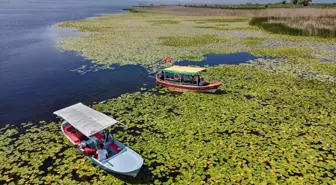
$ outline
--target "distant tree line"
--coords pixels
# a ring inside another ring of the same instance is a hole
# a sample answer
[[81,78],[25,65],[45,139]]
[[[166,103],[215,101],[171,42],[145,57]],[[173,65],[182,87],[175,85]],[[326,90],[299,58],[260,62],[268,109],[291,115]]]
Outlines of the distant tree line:
[[298,5],[296,4],[301,5],[308,6],[312,1],[313,0],[292,0],[292,4]]
[[[243,4],[237,5],[231,5],[211,4],[200,4],[196,5],[188,4],[190,5],[182,4],[178,4],[178,6],[192,7],[197,8],[208,8],[229,9],[256,9],[277,8],[293,8],[303,6],[315,7],[320,8],[336,8],[336,0],[334,4],[330,3],[322,3],[316,4],[312,3],[312,0],[278,0],[278,2],[276,3],[261,4],[255,3],[256,4],[250,3]],[[147,7],[164,6],[168,6],[170,5],[159,4],[161,5],[155,4],[147,4],[149,5],[144,4],[140,4],[136,7]]]

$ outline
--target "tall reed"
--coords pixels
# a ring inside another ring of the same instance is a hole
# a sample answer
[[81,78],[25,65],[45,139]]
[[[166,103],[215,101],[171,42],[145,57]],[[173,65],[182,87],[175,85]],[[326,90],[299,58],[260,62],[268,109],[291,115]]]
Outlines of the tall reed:
[[331,17],[312,18],[302,17],[289,18],[275,17],[261,17],[259,18],[253,18],[249,23],[250,25],[259,27],[267,31],[274,33],[293,35],[302,36],[315,36],[329,38],[336,38],[336,20]]
[[143,8],[135,8],[136,10],[144,12],[159,13],[172,14],[183,15],[206,16],[229,16],[252,17],[336,17],[336,8],[281,8],[263,9],[259,9],[251,10],[253,9],[245,10],[224,9],[206,8],[198,8],[179,6],[155,6],[157,7]]

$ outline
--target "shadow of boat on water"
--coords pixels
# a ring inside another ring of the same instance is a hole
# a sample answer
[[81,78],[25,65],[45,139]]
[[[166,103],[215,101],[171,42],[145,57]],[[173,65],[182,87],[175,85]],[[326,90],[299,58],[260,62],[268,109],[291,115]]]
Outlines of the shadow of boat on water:
[[120,174],[110,173],[108,174],[112,175],[120,180],[126,182],[124,183],[135,184],[148,184],[152,183],[153,179],[154,179],[153,176],[152,172],[144,165],[145,166],[142,166],[139,172],[136,177],[133,177],[125,175]]

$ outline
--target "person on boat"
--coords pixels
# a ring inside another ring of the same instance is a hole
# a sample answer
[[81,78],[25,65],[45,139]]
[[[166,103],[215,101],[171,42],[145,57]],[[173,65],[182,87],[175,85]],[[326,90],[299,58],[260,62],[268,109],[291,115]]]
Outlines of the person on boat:
[[86,145],[85,141],[82,141],[79,146],[80,150],[82,150],[83,154],[87,156],[91,156],[94,155],[96,150],[92,148],[87,147],[87,143]]
[[174,81],[175,79],[174,80],[174,75],[170,75],[169,78],[170,81]]
[[193,83],[194,77],[195,76],[189,76],[189,75],[185,77],[184,82],[189,84],[192,83]]
[[199,82],[199,76],[195,76],[194,78],[194,82],[197,86]]
[[205,85],[204,78],[202,76],[199,82],[199,86],[204,86]]
[[164,74],[163,69],[160,74],[160,79],[163,80],[164,80]]
[[104,147],[104,144],[100,144],[100,148],[98,149],[96,153],[98,156],[98,160],[101,161],[105,160],[108,156],[108,152],[107,151]]
[[110,134],[107,130],[106,130],[104,134],[104,142],[105,140],[104,144],[104,148],[107,149],[109,148],[110,144],[114,144],[114,138],[111,130]]
[[195,76],[193,74],[191,77],[191,82],[190,80],[191,84],[193,84],[195,83]]

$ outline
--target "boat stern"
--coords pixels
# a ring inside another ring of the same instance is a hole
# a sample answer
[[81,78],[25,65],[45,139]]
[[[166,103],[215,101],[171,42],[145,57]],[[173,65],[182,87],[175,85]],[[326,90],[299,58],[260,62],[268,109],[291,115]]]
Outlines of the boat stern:
[[107,159],[102,162],[105,168],[104,167],[105,170],[117,173],[131,176],[136,177],[137,174],[140,170],[143,164],[143,160],[141,156],[131,149],[127,147],[125,147],[121,152]]

